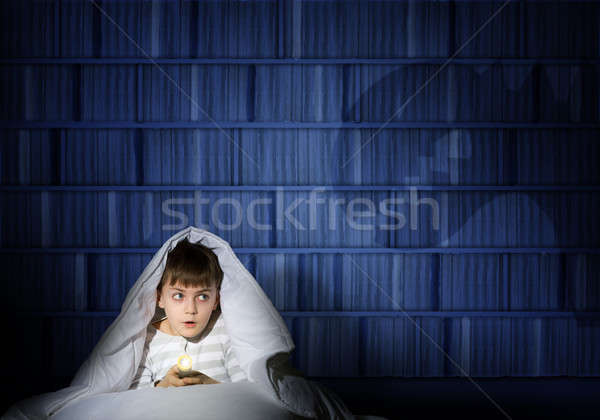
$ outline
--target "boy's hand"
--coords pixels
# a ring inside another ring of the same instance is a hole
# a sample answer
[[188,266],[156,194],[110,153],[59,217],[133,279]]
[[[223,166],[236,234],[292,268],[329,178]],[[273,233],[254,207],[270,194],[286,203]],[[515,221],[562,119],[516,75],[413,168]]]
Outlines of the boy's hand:
[[200,372],[196,375],[180,378],[178,374],[179,370],[176,364],[172,367],[171,367],[165,376],[156,386],[158,387],[183,386],[199,384],[216,384],[220,383],[220,382]]
[[185,383],[186,385],[201,384],[216,384],[220,383],[220,382],[200,372],[198,372],[198,374],[186,377],[182,379]]

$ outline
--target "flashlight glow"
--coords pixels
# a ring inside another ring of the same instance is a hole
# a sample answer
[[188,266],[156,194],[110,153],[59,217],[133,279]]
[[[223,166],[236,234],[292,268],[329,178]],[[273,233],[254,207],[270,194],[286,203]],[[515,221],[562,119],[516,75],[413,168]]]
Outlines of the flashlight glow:
[[192,360],[190,356],[186,354],[182,354],[179,358],[178,357],[177,364],[179,371],[184,372],[192,369]]

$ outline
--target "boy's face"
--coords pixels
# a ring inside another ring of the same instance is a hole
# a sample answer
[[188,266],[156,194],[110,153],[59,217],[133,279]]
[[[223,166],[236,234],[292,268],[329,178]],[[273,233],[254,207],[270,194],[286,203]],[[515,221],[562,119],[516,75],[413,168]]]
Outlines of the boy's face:
[[219,293],[215,286],[208,288],[203,287],[193,288],[185,288],[181,284],[177,283],[172,286],[165,283],[160,294],[158,303],[159,307],[164,309],[167,316],[167,326],[171,335],[180,335],[189,338],[199,335],[205,328],[210,318],[212,311],[217,308],[219,301]]

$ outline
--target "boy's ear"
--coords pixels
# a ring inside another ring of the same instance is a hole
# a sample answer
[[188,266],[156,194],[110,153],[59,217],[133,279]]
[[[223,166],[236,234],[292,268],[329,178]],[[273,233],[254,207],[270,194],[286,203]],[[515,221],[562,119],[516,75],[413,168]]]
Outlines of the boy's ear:
[[218,307],[220,300],[220,293],[221,292],[217,291],[214,307],[213,305],[213,312]]
[[162,294],[161,289],[157,290],[157,303],[160,308],[164,309],[164,305],[165,306],[163,301]]

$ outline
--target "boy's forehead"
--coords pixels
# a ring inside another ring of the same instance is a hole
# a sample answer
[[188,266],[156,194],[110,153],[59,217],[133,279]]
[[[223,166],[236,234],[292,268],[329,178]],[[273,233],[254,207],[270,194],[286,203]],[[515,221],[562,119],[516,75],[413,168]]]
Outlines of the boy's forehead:
[[210,286],[190,287],[186,287],[182,284],[178,282],[173,285],[169,285],[170,290],[171,289],[177,289],[192,292],[210,290],[215,290],[215,286],[214,285]]

